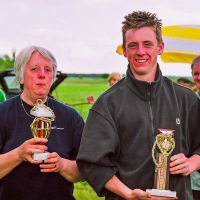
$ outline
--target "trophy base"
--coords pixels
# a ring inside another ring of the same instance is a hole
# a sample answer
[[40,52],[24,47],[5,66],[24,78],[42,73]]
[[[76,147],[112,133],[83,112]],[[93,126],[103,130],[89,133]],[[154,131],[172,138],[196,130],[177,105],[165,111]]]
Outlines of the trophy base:
[[178,200],[177,196],[176,198],[172,197],[163,197],[155,196],[151,196],[151,199],[149,200]]
[[152,196],[152,200],[169,200],[167,199],[171,200],[178,199],[176,196],[176,192],[174,191],[167,190],[151,189],[147,189],[146,191],[150,193]]
[[38,160],[45,160],[47,157],[49,153],[50,152],[46,152],[44,153],[39,153],[33,154],[32,158],[34,158],[32,159],[37,161]]

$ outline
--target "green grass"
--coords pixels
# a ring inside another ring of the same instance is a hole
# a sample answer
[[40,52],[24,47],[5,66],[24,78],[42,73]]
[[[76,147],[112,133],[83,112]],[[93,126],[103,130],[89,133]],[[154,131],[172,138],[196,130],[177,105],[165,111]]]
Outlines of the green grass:
[[[94,100],[96,100],[100,94],[109,88],[109,85],[106,79],[92,78],[85,78],[81,79],[77,78],[68,78],[63,81],[53,93],[52,95],[61,102],[69,104],[74,104],[87,102],[87,96],[94,96]],[[87,182],[77,182],[79,183],[75,183],[75,187],[74,194],[76,200],[101,200],[105,198],[102,198],[98,197],[96,193]],[[92,105],[90,104],[83,104],[85,105],[71,106],[74,108],[80,113],[84,120],[86,120],[88,115],[89,109],[90,109]]]
[[76,199],[77,200],[103,200],[104,198],[105,197],[101,197],[101,198],[97,196],[97,195],[91,187],[87,182],[77,182],[79,183],[75,183],[75,186],[74,195]]
[[[109,87],[108,83],[106,79],[94,78],[81,78],[83,79],[75,78],[68,78],[63,81],[53,93],[52,95],[57,99],[60,101],[69,105],[83,103],[87,103],[87,96],[93,96],[95,101],[97,99],[100,94],[109,88]],[[85,104],[81,105],[71,106],[74,108],[79,112],[84,119],[85,121],[87,117],[89,109],[91,108],[91,104]]]

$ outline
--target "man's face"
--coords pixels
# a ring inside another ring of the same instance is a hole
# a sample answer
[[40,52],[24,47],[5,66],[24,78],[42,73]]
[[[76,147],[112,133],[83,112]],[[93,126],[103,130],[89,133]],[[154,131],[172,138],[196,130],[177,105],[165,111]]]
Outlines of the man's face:
[[162,53],[164,49],[164,43],[158,44],[155,33],[153,27],[144,27],[136,30],[132,29],[131,29],[126,32],[125,36],[126,42],[124,52],[124,56],[127,57],[132,72],[137,79],[143,80],[148,79],[145,81],[152,81],[154,80],[157,66],[157,56],[161,54],[163,54]]
[[200,64],[195,64],[193,67],[192,72],[192,76],[195,84],[198,89],[200,89]]
[[45,58],[39,53],[38,52],[34,52],[31,57],[29,62],[27,64],[24,69],[24,79],[19,82],[22,84],[24,84],[23,91],[23,93],[31,98],[41,98],[41,99],[45,98],[48,94],[52,83],[54,72],[53,66],[52,63]]

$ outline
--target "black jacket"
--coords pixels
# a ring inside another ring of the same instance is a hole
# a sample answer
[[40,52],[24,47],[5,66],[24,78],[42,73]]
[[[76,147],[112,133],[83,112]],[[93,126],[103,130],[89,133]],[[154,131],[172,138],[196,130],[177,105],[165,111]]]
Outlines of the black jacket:
[[[90,111],[83,134],[79,153],[77,159],[77,163],[80,171],[84,177],[91,185],[100,196],[106,195],[106,199],[115,200],[123,199],[122,198],[108,191],[104,187],[105,183],[115,174],[125,185],[132,189],[138,188],[144,190],[153,188],[154,184],[154,177],[155,165],[152,159],[152,148],[157,134],[159,134],[158,128],[170,129],[174,129],[175,148],[171,155],[183,153],[188,157],[195,153],[200,154],[200,128],[199,124],[200,114],[200,104],[199,99],[195,93],[186,87],[181,86],[162,76],[161,72],[158,66],[155,82],[150,83],[143,81],[136,80],[132,74],[130,68],[128,68],[126,77],[102,94],[93,106]],[[180,175],[170,175],[170,179],[169,190],[176,191],[179,199],[183,200],[192,199],[191,194],[190,181],[189,177],[184,177]]]

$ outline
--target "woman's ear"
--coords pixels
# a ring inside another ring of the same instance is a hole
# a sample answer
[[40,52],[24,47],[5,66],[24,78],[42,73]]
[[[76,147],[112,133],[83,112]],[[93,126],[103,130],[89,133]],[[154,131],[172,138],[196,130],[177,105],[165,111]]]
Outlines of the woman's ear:
[[22,79],[20,79],[19,82],[20,84],[24,84],[24,80]]

